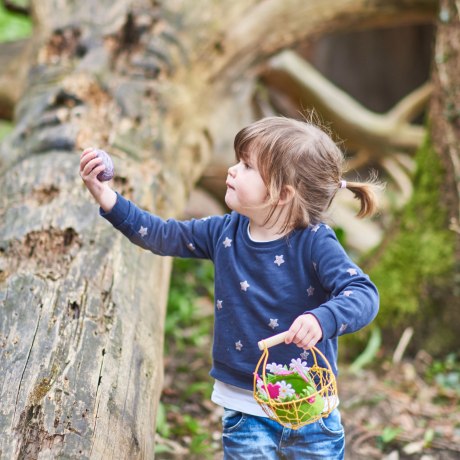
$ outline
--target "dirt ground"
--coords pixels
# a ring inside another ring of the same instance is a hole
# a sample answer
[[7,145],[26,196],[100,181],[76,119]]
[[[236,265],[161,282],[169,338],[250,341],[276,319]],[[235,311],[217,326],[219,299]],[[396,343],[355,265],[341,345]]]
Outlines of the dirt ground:
[[[355,375],[342,366],[338,384],[342,417],[346,432],[347,446],[346,458],[350,460],[370,460],[374,459],[393,460],[449,460],[460,459],[460,397],[458,385],[450,388],[424,378],[433,361],[426,353],[420,352],[414,360],[380,365],[377,370],[365,370]],[[209,358],[206,353],[195,353],[189,349],[169,355],[166,364],[165,388],[161,401],[170,409],[166,415],[171,432],[167,438],[158,436],[157,443],[167,446],[169,453],[157,453],[156,459],[221,459],[220,438],[220,424],[221,410],[209,400]],[[180,398],[186,393],[185,399]]]

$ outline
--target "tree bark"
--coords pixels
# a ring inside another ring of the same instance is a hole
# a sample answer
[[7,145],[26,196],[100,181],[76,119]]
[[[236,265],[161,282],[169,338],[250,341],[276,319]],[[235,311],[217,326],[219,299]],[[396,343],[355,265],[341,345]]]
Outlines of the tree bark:
[[15,105],[20,98],[25,88],[28,67],[30,61],[33,57],[31,52],[33,48],[30,39],[8,42],[0,44],[0,119],[12,119]]
[[[440,2],[440,22],[438,30],[435,52],[435,62],[433,79],[436,89],[432,100],[430,116],[433,143],[440,156],[446,174],[442,189],[442,194],[445,200],[451,230],[460,236],[460,148],[459,144],[460,134],[460,115],[459,111],[460,103],[460,9],[457,2],[444,0]],[[460,239],[457,239],[457,262],[460,263]]]
[[410,201],[392,227],[385,242],[378,250],[377,265],[370,270],[371,277],[381,287],[383,308],[378,319],[388,333],[387,337],[388,343],[395,343],[407,324],[414,326],[414,336],[408,349],[414,353],[422,348],[434,354],[444,355],[459,347],[458,331],[452,326],[460,322],[460,224],[460,129],[458,108],[460,103],[460,13],[457,1],[443,0],[440,4],[432,77],[433,89],[428,118],[429,137],[417,155],[417,169],[414,179],[414,192]]
[[435,90],[430,109],[431,134],[434,148],[439,156],[443,172],[439,188],[440,199],[439,208],[444,210],[446,219],[439,231],[444,231],[447,227],[451,237],[452,252],[445,264],[451,267],[451,273],[445,278],[440,286],[434,284],[429,291],[435,302],[433,310],[438,317],[436,335],[438,339],[438,348],[450,350],[451,344],[459,344],[457,331],[453,330],[452,325],[460,323],[460,311],[458,307],[460,303],[460,115],[459,111],[460,105],[460,8],[459,3],[452,0],[442,0],[440,4],[439,24],[435,50],[433,79]]
[[241,109],[241,103],[249,98],[256,67],[270,55],[306,37],[334,30],[432,19],[438,2],[425,0],[399,1],[330,0],[250,1],[219,2],[186,0],[161,4],[155,2],[122,0],[80,1],[37,0],[30,3],[36,24],[27,87],[16,106],[15,131],[0,147],[0,312],[0,458],[153,458],[156,407],[162,384],[163,320],[171,260],[151,255],[134,247],[97,216],[97,209],[78,178],[79,150],[92,144],[110,150],[116,165],[115,187],[141,206],[163,216],[175,216],[183,209],[187,195],[213,152],[230,147],[235,127],[251,119],[250,111]]

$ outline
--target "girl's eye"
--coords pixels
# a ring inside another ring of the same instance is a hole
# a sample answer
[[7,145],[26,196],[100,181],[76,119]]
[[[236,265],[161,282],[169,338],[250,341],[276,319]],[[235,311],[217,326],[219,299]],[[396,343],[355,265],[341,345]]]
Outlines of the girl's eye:
[[247,169],[251,169],[251,165],[247,163],[243,163],[246,170]]

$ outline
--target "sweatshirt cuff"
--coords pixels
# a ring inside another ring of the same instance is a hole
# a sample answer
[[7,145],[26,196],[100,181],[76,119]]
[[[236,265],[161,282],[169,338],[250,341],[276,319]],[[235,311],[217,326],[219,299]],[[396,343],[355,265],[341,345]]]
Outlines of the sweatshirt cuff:
[[310,314],[314,316],[318,321],[322,330],[322,336],[321,341],[324,341],[336,336],[337,332],[336,318],[332,312],[328,308],[320,307],[315,309],[307,311],[303,314]]
[[123,223],[127,218],[129,214],[130,208],[130,201],[125,198],[117,192],[116,193],[117,197],[116,202],[113,208],[109,212],[105,212],[102,208],[99,208],[99,214],[104,218],[110,222],[114,227],[117,227]]

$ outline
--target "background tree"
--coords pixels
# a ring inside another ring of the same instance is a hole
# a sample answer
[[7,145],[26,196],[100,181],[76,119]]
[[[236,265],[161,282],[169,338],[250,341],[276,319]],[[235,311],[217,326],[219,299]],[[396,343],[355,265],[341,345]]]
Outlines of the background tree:
[[[230,150],[235,131],[254,117],[250,104],[261,65],[274,65],[290,54],[279,55],[278,61],[268,61],[273,55],[308,37],[333,31],[431,21],[436,14],[437,2],[427,0],[351,2],[315,0],[214,2],[186,0],[166,3],[124,0],[67,2],[44,0],[29,2],[34,21],[34,35],[8,64],[7,69],[23,69],[12,84],[8,78],[9,99],[2,90],[0,97],[10,107],[15,104],[15,131],[2,143],[0,159],[0,283],[1,321],[0,326],[1,456],[7,458],[37,457],[38,453],[52,457],[136,458],[153,456],[155,412],[162,381],[163,320],[171,260],[141,252],[101,221],[78,176],[78,152],[87,145],[97,145],[113,153],[117,166],[116,187],[145,208],[164,216],[176,216],[183,208],[190,189],[202,173],[212,155]],[[407,139],[417,130],[410,126],[406,104],[393,119],[410,133],[397,139]],[[381,140],[392,146],[395,125],[388,128]],[[322,93],[313,87],[312,94]]]
[[403,328],[409,323],[414,333],[411,350],[425,349],[436,355],[459,349],[458,332],[452,326],[460,321],[460,227],[460,173],[459,121],[458,112],[460,102],[458,89],[460,45],[459,11],[457,2],[446,0],[440,2],[439,16],[433,60],[432,84],[433,88],[427,120],[429,135],[416,157],[417,166],[413,180],[414,191],[411,200],[396,217],[391,229],[370,263],[371,275],[380,288],[383,308],[379,320],[385,327],[389,337],[393,334],[395,339],[400,335]]

